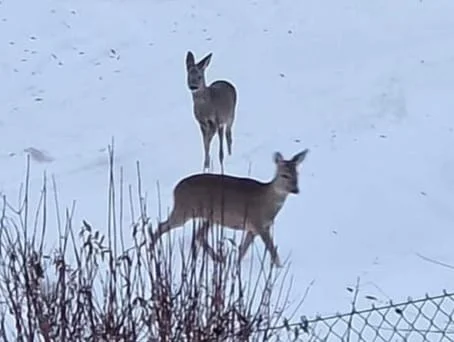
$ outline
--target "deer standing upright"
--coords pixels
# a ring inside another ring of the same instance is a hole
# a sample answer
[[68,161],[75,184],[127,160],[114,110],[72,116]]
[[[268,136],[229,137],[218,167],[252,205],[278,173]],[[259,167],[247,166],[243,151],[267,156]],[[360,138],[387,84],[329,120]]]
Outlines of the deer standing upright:
[[232,155],[232,127],[235,117],[235,113],[237,98],[237,93],[235,88],[231,83],[224,80],[218,80],[207,86],[205,76],[205,71],[210,62],[212,56],[211,52],[196,64],[193,53],[189,51],[186,57],[187,85],[192,94],[194,115],[199,124],[203,140],[204,154],[203,170],[208,169],[210,164],[210,146],[213,138],[217,131],[219,139],[219,160],[223,172],[224,152],[224,133],[227,143],[228,154]]

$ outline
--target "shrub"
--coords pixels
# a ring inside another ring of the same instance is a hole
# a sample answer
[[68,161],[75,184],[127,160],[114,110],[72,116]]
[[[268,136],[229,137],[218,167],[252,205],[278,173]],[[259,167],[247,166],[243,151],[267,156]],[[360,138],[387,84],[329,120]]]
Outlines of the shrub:
[[[66,211],[62,220],[57,218],[58,236],[48,234],[49,186],[45,176],[33,222],[31,219],[29,163],[19,206],[15,208],[4,196],[0,226],[0,336],[5,341],[245,341],[280,339],[278,331],[273,328],[290,318],[284,316],[289,308],[291,284],[288,280],[288,268],[277,270],[263,262],[267,256],[252,259],[248,267],[237,261],[235,240],[225,238],[223,230],[216,229],[211,242],[218,253],[224,253],[224,263],[212,260],[203,252],[197,250],[192,240],[190,248],[184,247],[184,238],[177,241],[170,236],[149,248],[153,226],[149,218],[141,188],[140,168],[138,163],[138,196],[129,195],[131,215],[135,216],[133,208],[140,207],[139,217],[129,229],[131,243],[129,247],[118,230],[119,222],[123,223],[124,190],[123,179],[120,175],[119,208],[116,204],[117,196],[114,177],[113,148],[109,148],[108,222],[106,227],[92,227],[88,218],[79,224],[73,221],[74,206]],[[45,241],[58,238],[57,248],[45,250]],[[59,208],[54,180],[55,210]],[[193,234],[196,226],[193,222]]]

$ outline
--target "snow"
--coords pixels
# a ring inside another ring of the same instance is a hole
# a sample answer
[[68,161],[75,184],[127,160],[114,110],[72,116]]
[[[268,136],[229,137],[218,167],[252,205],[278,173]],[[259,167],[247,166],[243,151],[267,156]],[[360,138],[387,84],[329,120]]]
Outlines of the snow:
[[[202,170],[203,155],[200,133],[193,117],[191,95],[185,84],[184,58],[188,48],[199,58],[211,51],[214,55],[207,72],[208,82],[220,78],[231,80],[238,89],[237,117],[233,129],[233,156],[226,156],[226,173],[268,180],[274,175],[272,153],[279,150],[286,158],[307,147],[312,151],[300,169],[300,195],[291,195],[277,218],[274,235],[282,259],[291,258],[290,272],[295,278],[294,298],[301,296],[310,282],[316,280],[302,309],[306,315],[347,310],[352,295],[345,289],[360,277],[360,305],[368,305],[365,295],[377,296],[379,302],[439,293],[452,287],[453,271],[422,259],[418,254],[454,265],[452,250],[454,211],[454,133],[454,45],[454,2],[447,0],[432,1],[278,0],[185,1],[155,0],[0,0],[0,126],[1,146],[0,191],[15,200],[24,177],[26,152],[32,156],[31,180],[34,193],[39,191],[44,171],[56,177],[61,206],[70,206],[73,199],[77,202],[75,223],[85,219],[98,227],[106,225],[108,162],[106,148],[114,136],[117,172],[122,166],[126,182],[136,185],[136,160],[140,165],[149,213],[158,217],[157,185],[159,181],[163,217],[172,203],[172,187],[183,177]],[[216,138],[212,147],[215,172],[219,172]],[[51,233],[47,242],[49,248],[57,244],[57,234]],[[261,240],[255,240],[254,249],[263,250]],[[251,250],[244,260],[251,260]]]

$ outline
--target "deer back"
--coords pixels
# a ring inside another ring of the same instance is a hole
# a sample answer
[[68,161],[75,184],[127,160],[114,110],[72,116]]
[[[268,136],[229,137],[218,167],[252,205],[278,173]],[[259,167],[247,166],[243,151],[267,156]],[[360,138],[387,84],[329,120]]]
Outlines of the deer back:
[[203,218],[211,220],[215,223],[220,224],[236,229],[256,230],[268,225],[272,222],[282,206],[285,199],[280,196],[273,191],[272,183],[264,183],[248,178],[242,178],[225,175],[209,174],[197,174],[184,179],[176,186],[174,193],[174,206],[181,216],[184,212],[185,217]]

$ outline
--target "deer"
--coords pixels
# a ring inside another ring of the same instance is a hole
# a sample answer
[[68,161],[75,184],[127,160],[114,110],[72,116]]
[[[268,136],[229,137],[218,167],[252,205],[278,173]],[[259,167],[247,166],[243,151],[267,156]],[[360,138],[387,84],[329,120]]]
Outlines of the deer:
[[280,152],[275,152],[273,157],[276,168],[274,178],[270,181],[264,182],[249,178],[244,178],[223,174],[202,173],[191,175],[179,181],[173,191],[174,205],[166,221],[159,222],[157,230],[152,234],[152,245],[160,239],[162,235],[169,232],[175,228],[182,226],[190,219],[201,219],[202,223],[195,235],[195,242],[201,245],[208,254],[214,259],[220,260],[205,240],[208,230],[215,224],[246,232],[246,236],[239,247],[238,260],[241,261],[256,236],[259,235],[271,257],[271,263],[278,267],[283,267],[271,234],[271,228],[277,215],[285,203],[288,194],[296,194],[300,192],[298,182],[298,172],[297,168],[307,156],[310,149],[306,149],[296,154],[290,159],[286,160]]
[[217,131],[219,142],[219,159],[221,166],[222,174],[224,170],[224,134],[226,139],[228,154],[232,155],[232,126],[235,118],[235,114],[237,99],[237,92],[235,86],[230,82],[223,80],[216,80],[207,87],[205,76],[205,71],[211,61],[212,53],[210,53],[196,63],[194,55],[191,51],[188,51],[186,57],[187,85],[192,95],[194,116],[199,124],[203,141],[204,155],[203,171],[209,169],[210,161],[210,146],[213,138]]

